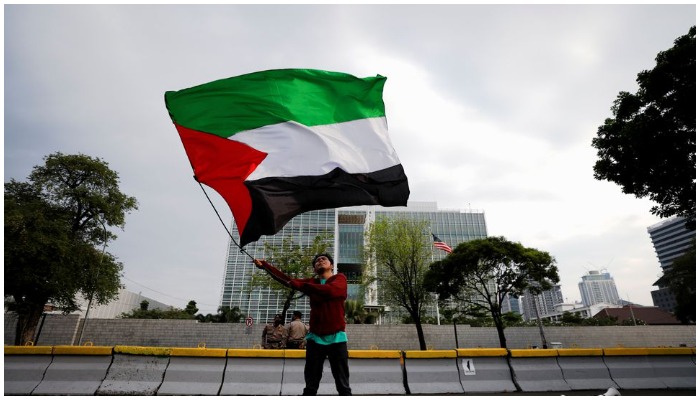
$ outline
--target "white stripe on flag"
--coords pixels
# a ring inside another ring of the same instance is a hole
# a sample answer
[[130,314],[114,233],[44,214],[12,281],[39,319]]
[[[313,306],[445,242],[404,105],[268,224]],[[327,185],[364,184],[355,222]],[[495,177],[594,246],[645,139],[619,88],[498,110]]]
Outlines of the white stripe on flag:
[[246,180],[255,180],[268,177],[318,176],[327,173],[338,167],[349,173],[365,173],[377,171],[400,164],[398,157],[390,141],[385,117],[379,117],[334,124],[309,127],[292,121],[240,132],[229,139],[239,141],[269,155]]

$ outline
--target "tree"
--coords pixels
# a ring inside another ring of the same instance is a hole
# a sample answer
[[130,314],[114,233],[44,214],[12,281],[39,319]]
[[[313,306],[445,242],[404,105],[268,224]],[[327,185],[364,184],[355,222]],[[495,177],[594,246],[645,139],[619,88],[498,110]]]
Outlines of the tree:
[[199,310],[197,307],[196,301],[192,300],[190,301],[189,301],[184,310],[187,313],[191,315],[195,315]]
[[563,325],[581,325],[583,322],[584,318],[578,313],[573,313],[568,311],[564,311],[562,315],[562,317],[561,321]]
[[696,241],[694,240],[692,245],[684,255],[674,260],[672,266],[663,273],[662,282],[668,286],[674,295],[676,302],[674,313],[677,319],[684,324],[694,323],[696,320]]
[[365,253],[368,266],[376,267],[376,272],[371,271],[375,268],[366,268],[366,277],[371,280],[375,280],[379,288],[379,300],[390,305],[397,305],[406,310],[415,325],[421,350],[427,350],[421,319],[425,305],[430,301],[430,294],[423,286],[424,278],[427,271],[431,253],[431,244],[426,221],[416,221],[404,218],[378,218],[368,229]]
[[[326,252],[330,244],[328,235],[317,235],[313,240],[311,244],[307,246],[302,246],[296,243],[290,238],[283,238],[282,244],[279,246],[272,245],[267,242],[264,243],[265,253],[270,255],[268,258],[269,262],[277,267],[291,278],[300,278],[309,276],[313,271],[312,263],[313,257],[317,254]],[[269,288],[280,297],[285,299],[281,313],[283,320],[283,324],[287,313],[293,301],[300,299],[304,294],[293,289],[285,286],[270,277],[266,272],[255,269],[251,278],[250,285],[251,289],[256,288]]]
[[230,306],[221,306],[216,310],[218,311],[216,315],[208,314],[207,315],[199,314],[195,317],[199,322],[214,323],[236,323],[240,322],[243,317],[238,306],[234,306],[232,309]]
[[196,317],[185,310],[177,308],[171,307],[168,309],[154,309],[150,310],[141,306],[141,307],[134,309],[130,312],[121,314],[119,318],[128,319],[195,319]]
[[505,325],[501,310],[506,296],[519,297],[526,290],[535,293],[550,289],[559,279],[555,260],[547,253],[531,248],[527,248],[518,243],[511,242],[502,237],[490,237],[482,239],[477,239],[459,244],[448,257],[432,264],[426,278],[425,289],[438,293],[441,300],[451,299],[484,311],[490,314],[497,330],[501,347],[506,348]]
[[604,124],[598,128],[597,135],[591,143],[597,150],[598,160],[594,166],[594,179],[611,181],[621,186],[624,193],[634,195],[638,198],[648,197],[657,204],[650,211],[660,217],[680,216],[688,218],[689,226],[694,226],[696,210],[696,187],[695,178],[696,156],[695,152],[696,142],[696,66],[695,25],[687,34],[676,39],[673,47],[657,55],[655,69],[640,72],[637,76],[639,87],[637,93],[620,92],[611,109],[615,117],[606,119]]
[[66,155],[55,153],[44,158],[46,165],[34,167],[27,182],[10,181],[5,183],[5,298],[8,309],[17,313],[18,320],[15,344],[23,344],[32,340],[45,305],[50,302],[66,313],[78,309],[76,294],[94,300],[99,304],[104,304],[116,297],[120,284],[119,276],[122,266],[113,255],[105,251],[108,242],[117,237],[106,226],[116,226],[123,228],[126,213],[137,208],[136,199],[122,194],[118,186],[118,176],[104,161],[83,155]]
[[347,323],[358,324],[374,324],[379,314],[375,312],[368,312],[365,308],[363,300],[346,300],[345,305],[345,314]]

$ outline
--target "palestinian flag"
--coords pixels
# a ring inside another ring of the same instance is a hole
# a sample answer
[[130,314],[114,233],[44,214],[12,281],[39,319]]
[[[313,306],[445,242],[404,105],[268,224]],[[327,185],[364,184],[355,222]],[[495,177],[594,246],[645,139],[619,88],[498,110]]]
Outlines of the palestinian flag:
[[275,234],[293,217],[305,211],[359,205],[406,206],[409,194],[407,178],[389,138],[382,93],[386,78],[379,76],[362,79],[343,73],[304,69],[287,69],[263,71],[216,81],[191,88],[165,92],[166,106],[180,136],[198,182],[209,185],[223,197],[231,209],[240,234],[241,246],[257,240],[263,235]]

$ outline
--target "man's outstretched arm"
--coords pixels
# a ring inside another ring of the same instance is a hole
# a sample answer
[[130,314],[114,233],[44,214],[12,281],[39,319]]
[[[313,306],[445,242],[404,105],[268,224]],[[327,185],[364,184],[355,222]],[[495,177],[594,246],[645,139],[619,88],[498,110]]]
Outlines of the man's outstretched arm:
[[264,270],[275,280],[287,287],[290,287],[291,278],[287,275],[264,260],[254,259],[253,261],[257,268]]

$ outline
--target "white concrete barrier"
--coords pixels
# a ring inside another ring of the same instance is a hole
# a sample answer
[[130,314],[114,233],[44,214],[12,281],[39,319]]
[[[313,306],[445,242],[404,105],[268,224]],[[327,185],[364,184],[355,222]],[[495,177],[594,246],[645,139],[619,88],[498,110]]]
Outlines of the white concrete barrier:
[[557,353],[556,349],[526,349],[518,350],[514,349],[510,351],[511,357],[510,361],[514,374],[514,379],[523,392],[570,391],[571,388],[564,379],[556,359]]
[[154,396],[163,381],[166,368],[169,362],[170,348],[163,348],[128,346],[115,346],[113,350],[113,360],[106,377],[97,390],[97,395],[139,395]]
[[52,346],[6,346],[4,358],[4,395],[29,395],[39,385],[42,380],[46,370],[52,361]]
[[652,365],[648,358],[649,348],[603,348],[604,359],[603,359],[610,373],[612,380],[622,389],[630,389],[634,390],[649,389],[665,389],[668,387],[656,376]]
[[404,352],[404,365],[406,372],[407,387],[411,394],[442,394],[446,393],[457,394],[464,393],[456,363],[457,354],[456,350],[411,350]]
[[163,382],[158,391],[157,395],[218,395],[221,389],[226,363],[226,349],[182,348],[172,348],[170,356],[170,360],[166,370]]
[[649,351],[649,357],[655,376],[663,382],[668,388],[675,389],[692,389],[696,387],[696,369],[694,361],[694,349],[688,348],[651,348]]
[[92,346],[55,346],[53,350],[53,360],[47,369],[41,382],[31,394],[35,395],[94,395],[105,378],[112,361],[112,347]]
[[457,363],[461,384],[465,393],[490,393],[513,392],[517,390],[513,382],[507,358],[508,354],[507,349],[496,348],[483,349],[479,348],[477,349],[457,349]]
[[[686,390],[695,388],[695,348],[612,348],[598,349],[510,350],[510,360],[505,349],[465,349],[430,351],[411,351],[349,350],[350,387],[355,395],[456,394],[513,392],[518,386],[525,392],[588,390],[603,390],[611,387],[632,390],[655,389],[673,389]],[[155,390],[157,395],[300,395],[305,385],[303,376],[305,350],[277,350],[162,348],[63,346],[49,347],[5,346],[5,395],[152,395]],[[329,366],[326,362],[318,395],[337,395]],[[510,361],[513,372],[512,377],[506,361]]]
[[618,385],[613,381],[606,365],[603,360],[603,349],[579,349],[557,349],[559,368],[560,366],[565,382],[574,390],[594,390],[598,389],[603,390],[613,388],[619,389]]
[[228,359],[225,372],[221,395],[281,395],[284,354],[286,350],[276,349],[229,349],[227,355]]

